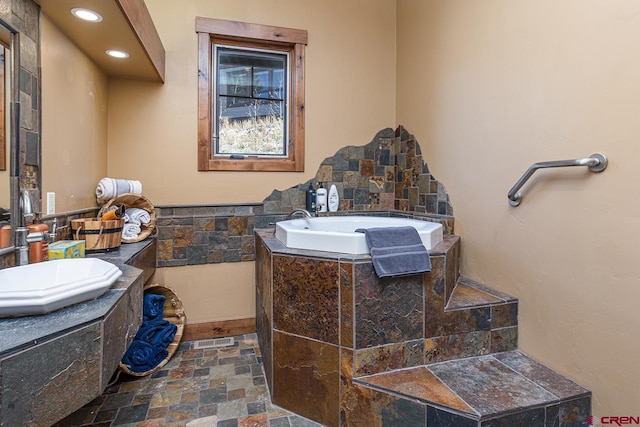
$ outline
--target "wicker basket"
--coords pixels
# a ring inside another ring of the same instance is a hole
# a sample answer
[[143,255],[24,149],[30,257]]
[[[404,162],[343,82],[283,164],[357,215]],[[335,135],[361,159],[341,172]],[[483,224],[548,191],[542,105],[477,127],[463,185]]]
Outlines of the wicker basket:
[[124,193],[108,201],[99,211],[98,217],[100,217],[109,210],[111,206],[116,206],[125,205],[126,208],[138,208],[146,210],[149,214],[151,219],[149,223],[141,225],[141,231],[136,239],[126,239],[122,238],[122,243],[135,243],[143,240],[155,232],[156,218],[155,210],[153,204],[145,197],[141,195],[132,193]]
[[88,219],[77,219],[71,220],[71,224],[72,234],[75,240],[85,240],[85,254],[109,252],[120,248],[122,228],[124,223],[123,219],[108,220],[104,221],[97,218],[90,218]]
[[162,295],[165,297],[163,318],[178,327],[174,338],[167,348],[168,354],[166,358],[151,370],[143,372],[134,372],[129,369],[128,366],[120,362],[119,367],[121,371],[129,375],[139,377],[147,376],[162,368],[170,360],[177,350],[181,341],[183,335],[184,327],[186,320],[182,303],[175,293],[168,286],[157,284],[149,284],[144,287],[144,292]]

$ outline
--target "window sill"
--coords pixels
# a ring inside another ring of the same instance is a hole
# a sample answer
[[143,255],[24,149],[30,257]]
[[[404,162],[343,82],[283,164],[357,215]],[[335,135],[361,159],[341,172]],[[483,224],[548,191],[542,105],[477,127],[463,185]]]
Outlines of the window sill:
[[217,158],[208,160],[207,164],[199,169],[201,171],[253,171],[284,172],[304,172],[304,165],[294,160],[281,159],[261,158],[230,159],[228,158]]

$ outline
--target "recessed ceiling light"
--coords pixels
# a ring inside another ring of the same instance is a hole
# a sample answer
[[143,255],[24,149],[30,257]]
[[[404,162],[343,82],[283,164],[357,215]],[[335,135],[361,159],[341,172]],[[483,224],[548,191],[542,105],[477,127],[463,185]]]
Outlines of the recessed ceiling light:
[[110,50],[106,50],[106,54],[115,58],[119,58],[122,59],[130,57],[128,56],[130,55],[126,52],[120,50],[108,49]]
[[100,22],[103,20],[102,16],[98,13],[94,11],[88,9],[80,8],[71,8],[71,13],[78,18],[90,22]]

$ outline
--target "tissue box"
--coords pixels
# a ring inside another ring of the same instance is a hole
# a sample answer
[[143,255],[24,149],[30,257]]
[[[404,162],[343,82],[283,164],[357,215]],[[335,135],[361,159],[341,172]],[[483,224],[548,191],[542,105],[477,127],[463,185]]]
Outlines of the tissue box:
[[57,241],[49,244],[48,250],[48,254],[49,260],[55,259],[74,258],[81,258],[85,257],[85,240],[63,240],[61,241]]

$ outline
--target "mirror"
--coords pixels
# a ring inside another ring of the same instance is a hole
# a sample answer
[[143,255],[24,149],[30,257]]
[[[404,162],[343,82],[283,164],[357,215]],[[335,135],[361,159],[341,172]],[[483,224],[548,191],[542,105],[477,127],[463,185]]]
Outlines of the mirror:
[[17,189],[12,189],[12,184],[18,181],[11,178],[17,175],[17,166],[13,158],[16,148],[11,130],[11,107],[13,103],[15,90],[11,85],[14,80],[12,70],[15,63],[14,53],[15,49],[12,48],[13,36],[13,31],[4,21],[0,20],[0,248],[12,246],[13,242],[11,230],[5,227],[12,226],[12,199],[16,193]]

